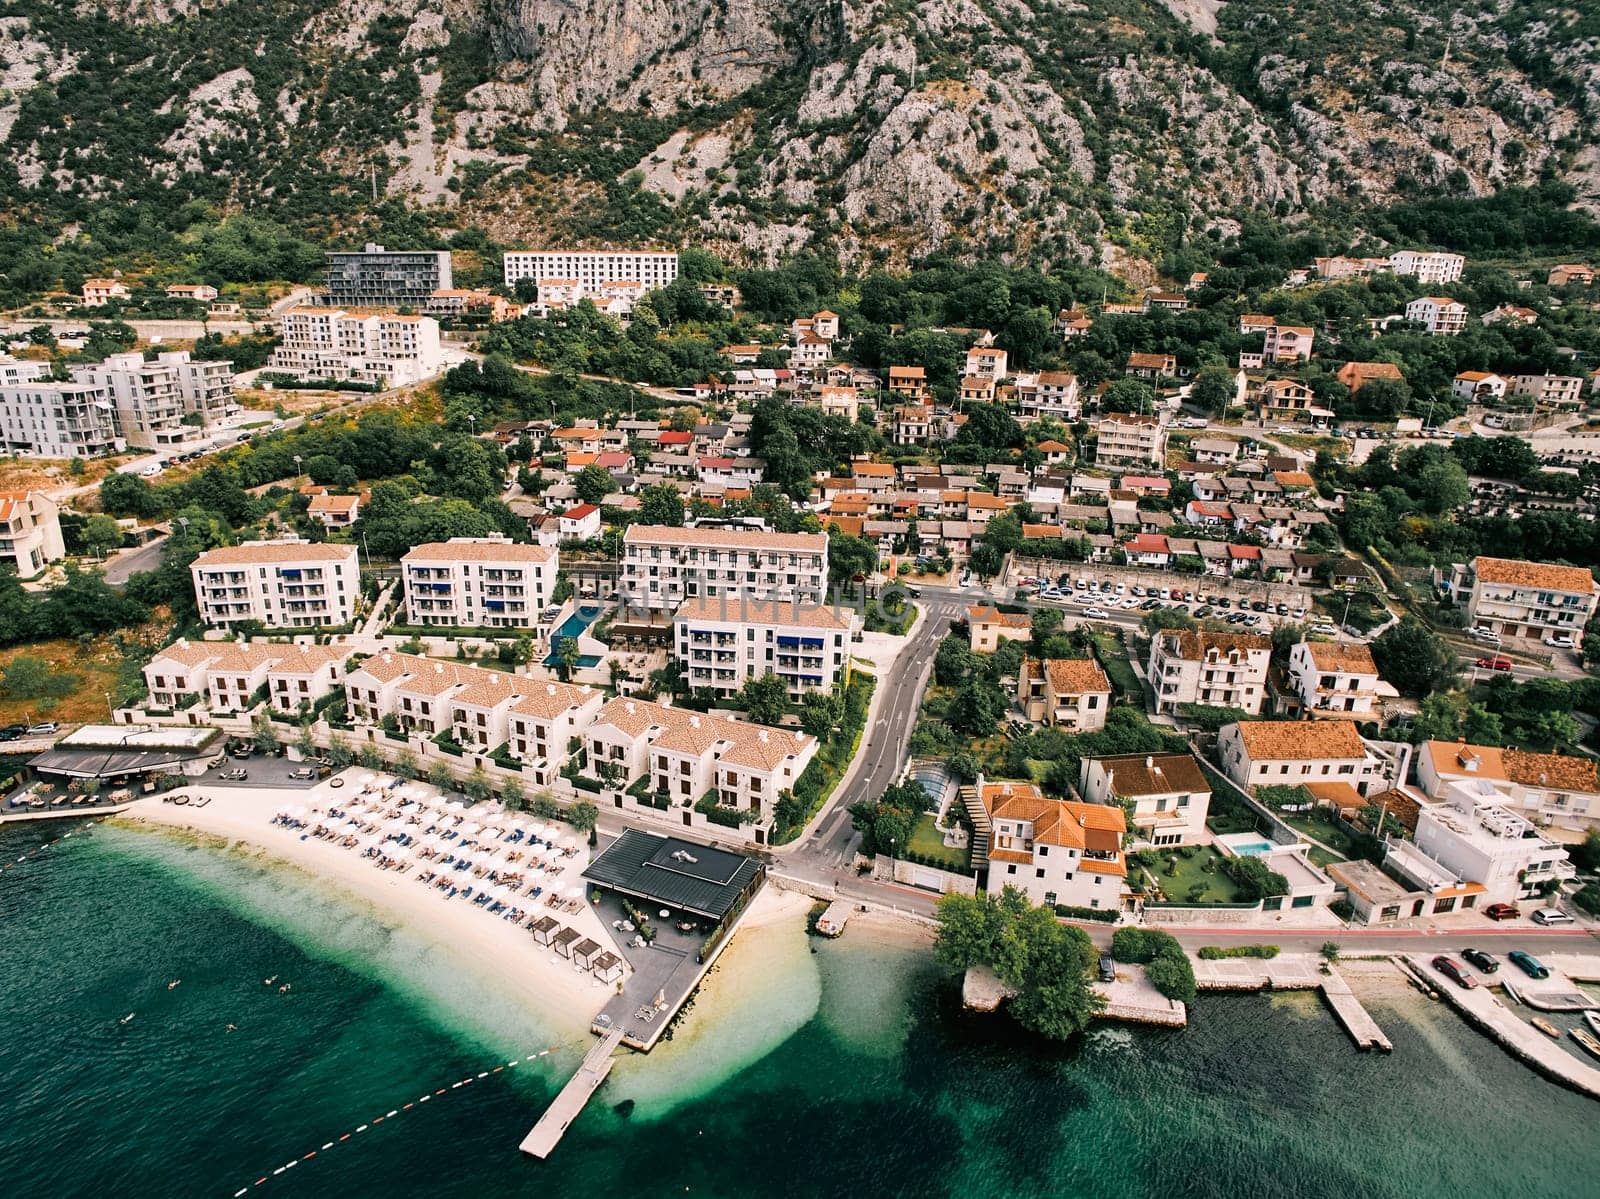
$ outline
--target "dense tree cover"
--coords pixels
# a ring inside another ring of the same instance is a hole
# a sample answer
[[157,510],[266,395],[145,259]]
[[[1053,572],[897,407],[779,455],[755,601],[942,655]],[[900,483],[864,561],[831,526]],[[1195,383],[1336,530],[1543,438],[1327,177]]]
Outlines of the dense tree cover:
[[1021,892],[1007,886],[999,897],[985,894],[974,897],[947,895],[938,902],[935,953],[942,964],[960,970],[987,965],[1015,993],[1006,1008],[1022,1026],[1052,1039],[1065,1040],[1082,1030],[1105,1003],[1090,985],[1090,970],[1098,954],[1084,930],[1058,923],[1050,909],[1032,906]]
[[779,725],[790,710],[787,687],[783,680],[769,670],[762,675],[748,680],[739,693],[737,702],[751,720],[757,723],[773,726]]
[[492,326],[479,341],[484,352],[537,363],[559,375],[597,374],[659,386],[685,387],[731,368],[719,348],[733,339],[734,332],[726,322],[709,327],[684,318],[668,332],[656,306],[667,309],[673,317],[693,309],[689,296],[698,301],[698,291],[686,284],[674,287],[665,298],[651,295],[636,303],[626,329],[617,318],[598,312],[586,298],[573,307],[544,317],[530,316]]
[[70,562],[64,567],[62,582],[43,591],[25,592],[13,570],[0,570],[0,646],[110,632],[143,623],[151,616],[147,606],[131,596],[126,596],[106,585],[102,571],[83,569]]
[[1410,242],[1448,246],[1466,254],[1498,254],[1506,252],[1555,251],[1600,246],[1600,226],[1586,210],[1575,206],[1577,191],[1567,182],[1551,178],[1527,188],[1506,188],[1485,196],[1442,195],[1398,204],[1380,215],[1374,230],[1395,243]]
[[1418,698],[1450,688],[1460,671],[1460,663],[1453,649],[1416,617],[1408,614],[1373,640],[1370,650],[1381,677],[1396,687],[1402,694]]
[[901,783],[890,784],[876,800],[868,799],[859,801],[849,809],[853,825],[862,835],[862,853],[869,856],[879,853],[897,857],[903,856],[909,846],[912,827],[919,815],[930,810],[933,801],[920,782],[911,779]]
[[830,471],[857,456],[876,452],[883,447],[882,438],[867,425],[853,424],[838,414],[825,414],[818,408],[793,406],[774,398],[761,401],[755,409],[749,434],[754,454],[766,462],[765,481],[797,500],[808,496],[815,471]]

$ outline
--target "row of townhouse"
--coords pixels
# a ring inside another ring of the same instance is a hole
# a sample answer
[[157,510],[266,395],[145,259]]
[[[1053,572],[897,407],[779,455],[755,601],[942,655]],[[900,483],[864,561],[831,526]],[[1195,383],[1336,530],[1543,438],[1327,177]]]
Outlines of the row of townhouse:
[[851,642],[861,623],[855,612],[807,601],[750,599],[727,595],[685,599],[673,617],[672,646],[690,689],[710,691],[724,697],[735,694],[746,682],[770,673],[782,680],[793,698],[814,690],[831,690],[846,674]]
[[270,643],[194,642],[182,638],[155,654],[142,670],[151,705],[171,709],[194,697],[202,697],[214,713],[239,713],[251,708],[264,687],[267,701],[274,710],[287,714],[304,714],[343,683],[349,650],[343,647]]
[[821,601],[826,594],[828,581],[828,536],[820,533],[780,533],[737,527],[698,526],[676,527],[634,525],[624,533],[619,586],[632,604],[651,609],[670,609],[687,599],[735,596],[756,599]]
[[348,670],[345,686],[350,720],[375,725],[391,718],[401,731],[433,739],[447,735],[466,752],[482,755],[503,749],[540,785],[550,785],[568,763],[574,745],[599,715],[606,696],[592,687],[538,680],[490,669],[395,652],[384,652],[362,660]]
[[1462,371],[1452,379],[1452,395],[1469,403],[1483,405],[1494,405],[1510,398],[1527,399],[1546,407],[1569,407],[1581,403],[1586,380],[1580,376],[1563,376],[1548,374],[1503,375],[1482,371]]
[[203,623],[219,627],[234,627],[252,622],[270,628],[310,628],[341,625],[352,622],[361,588],[356,546],[288,540],[247,541],[239,545],[212,549],[199,555],[190,566],[197,606]]
[[141,353],[115,354],[99,363],[72,366],[70,381],[51,381],[49,363],[11,360],[0,362],[0,446],[5,452],[46,457],[89,457],[129,448],[167,449],[199,435],[214,423],[237,412],[231,363],[224,361],[194,360],[188,351],[168,351],[147,362]]
[[527,628],[536,624],[553,601],[559,565],[559,551],[553,546],[513,543],[501,534],[483,538],[458,538],[416,546],[401,558],[407,621],[411,625],[489,628]]

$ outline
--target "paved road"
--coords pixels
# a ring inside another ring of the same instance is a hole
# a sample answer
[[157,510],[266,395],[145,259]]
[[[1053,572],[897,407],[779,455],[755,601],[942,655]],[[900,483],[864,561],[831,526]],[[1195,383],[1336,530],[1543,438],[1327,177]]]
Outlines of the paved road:
[[143,547],[122,554],[106,563],[104,571],[107,584],[121,586],[134,574],[151,570],[159,566],[167,537],[162,535]]

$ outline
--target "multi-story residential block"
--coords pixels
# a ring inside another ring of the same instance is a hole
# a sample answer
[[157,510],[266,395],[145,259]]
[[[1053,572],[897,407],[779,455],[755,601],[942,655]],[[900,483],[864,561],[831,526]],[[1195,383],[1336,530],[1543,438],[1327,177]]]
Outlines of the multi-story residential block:
[[1410,302],[1405,306],[1404,315],[1406,321],[1423,325],[1431,336],[1454,336],[1464,331],[1467,317],[1467,309],[1464,305],[1448,297],[1424,296]]
[[296,307],[281,314],[278,324],[280,343],[269,360],[268,369],[311,380],[328,379],[376,383],[386,387],[409,385],[438,374],[443,365],[437,321],[429,317],[377,313],[325,308]]
[[118,432],[114,409],[106,387],[93,384],[39,380],[0,385],[0,452],[52,458],[84,458],[122,451],[126,444]]
[[890,390],[919,403],[927,401],[930,395],[925,369],[920,366],[890,366],[888,374],[888,385]]
[[1365,644],[1302,641],[1291,647],[1288,663],[1287,680],[1299,712],[1311,719],[1329,718],[1370,720],[1376,717],[1378,698],[1395,695],[1394,689],[1381,681],[1370,650]]
[[44,360],[20,360],[0,351],[0,388],[20,386],[22,384],[39,380],[48,380],[52,372],[51,362]]
[[1519,812],[1542,827],[1552,826],[1570,833],[1584,833],[1600,824],[1600,778],[1594,758],[1467,744],[1463,742],[1428,741],[1419,747],[1416,760],[1418,785],[1430,798],[1440,798],[1450,784],[1473,784],[1481,793],[1484,787],[1492,788],[1505,806]]
[[46,493],[33,491],[0,492],[0,564],[10,565],[21,579],[30,579],[42,573],[49,564],[65,557],[64,542],[60,526],[58,505]]
[[678,255],[672,252],[626,251],[537,250],[506,252],[503,257],[504,282],[510,287],[525,279],[538,280],[565,278],[575,280],[584,295],[598,295],[602,284],[614,281],[630,281],[640,283],[646,291],[664,288],[678,278],[679,264]]
[[1314,331],[1307,327],[1274,324],[1267,329],[1263,349],[1264,360],[1269,363],[1290,363],[1307,360],[1311,357],[1314,340]]
[[1275,379],[1262,382],[1257,391],[1260,419],[1266,421],[1328,420],[1334,415],[1332,410],[1319,404],[1311,388],[1297,380]]
[[1015,382],[1015,395],[1018,420],[1025,423],[1044,418],[1052,418],[1067,422],[1076,422],[1081,412],[1080,389],[1075,375],[1069,372],[1055,371],[1042,371],[1035,374],[1019,375]]
[[[702,801],[751,825],[757,842],[765,842],[780,794],[791,789],[817,752],[818,742],[808,735],[670,707],[641,700],[620,698],[607,702],[585,734],[589,774],[620,788],[643,777],[657,804],[665,804],[687,824],[703,823],[709,813],[697,810]],[[624,796],[623,803],[639,803],[631,796]]]
[[1527,374],[1512,376],[1509,391],[1512,396],[1531,399],[1537,404],[1548,407],[1569,406],[1574,407],[1581,404],[1585,380],[1581,377],[1545,374]]
[[965,362],[965,374],[983,378],[995,383],[1007,375],[1008,357],[1006,350],[990,346],[975,346],[967,351]]
[[1466,259],[1461,254],[1407,250],[1394,252],[1390,257],[1390,264],[1393,274],[1416,277],[1423,285],[1447,284],[1457,281],[1461,278]]
[[1287,786],[1324,782],[1346,783],[1364,796],[1372,786],[1386,784],[1393,770],[1393,763],[1368,749],[1351,721],[1257,721],[1228,724],[1219,729],[1217,751],[1225,774],[1240,787]]
[[1166,453],[1166,431],[1157,417],[1118,413],[1102,416],[1095,424],[1097,439],[1095,457],[1096,464],[1136,463],[1164,466]]
[[1148,676],[1155,693],[1157,713],[1173,714],[1182,706],[1195,705],[1236,709],[1251,715],[1259,715],[1266,694],[1271,655],[1271,639],[1263,635],[1194,630],[1160,630],[1151,641]]
[[674,608],[684,599],[730,597],[820,601],[826,594],[828,575],[828,550],[826,534],[771,532],[747,528],[646,526],[634,524],[625,531],[620,587],[631,603],[653,609]]
[[1131,822],[1139,837],[1156,847],[1192,844],[1204,839],[1211,789],[1197,759],[1190,753],[1147,754],[1131,753],[1083,758],[1080,764],[1079,793],[1090,803],[1109,805],[1134,804]]
[[1498,791],[1482,780],[1448,783],[1438,798],[1419,805],[1414,841],[1416,851],[1458,878],[1482,886],[1481,903],[1512,902],[1537,895],[1544,884],[1568,880],[1576,874],[1566,849],[1540,834],[1531,823],[1502,804]]
[[459,538],[416,546],[401,558],[408,624],[496,628],[527,628],[536,624],[553,599],[559,559],[558,550],[550,546],[513,543],[502,535],[483,538]]
[[100,363],[72,366],[71,371],[75,382],[103,388],[112,405],[117,434],[131,447],[159,449],[179,444],[194,432],[186,417],[196,415],[202,428],[239,410],[234,398],[232,367],[228,361],[194,361],[187,351],[163,352],[150,362],[139,352],[115,354]]
[[1077,732],[1092,732],[1104,728],[1111,701],[1111,684],[1097,661],[1077,659],[1024,659],[1018,673],[1016,701],[1029,721]]
[[451,254],[448,250],[389,251],[382,244],[368,243],[362,251],[330,252],[326,255],[326,303],[332,307],[366,307],[389,308],[408,306],[421,311],[435,291],[453,289]]
[[983,824],[988,825],[988,894],[999,895],[1007,885],[1022,890],[1033,904],[1073,906],[1120,911],[1127,871],[1121,843],[1127,821],[1120,807],[1047,798],[1030,782],[985,782],[980,775],[975,790]]
[[983,605],[968,607],[969,645],[974,652],[991,653],[995,651],[1002,640],[1030,640],[1032,635],[1031,619],[1027,614],[1003,612],[991,606]]
[[1496,374],[1480,371],[1463,371],[1454,376],[1451,387],[1453,396],[1469,403],[1481,404],[1498,402],[1506,397],[1509,385],[1507,379]]
[[900,405],[893,410],[892,443],[901,446],[928,445],[932,437],[935,415],[932,406],[924,404]]
[[230,627],[254,621],[269,628],[307,628],[349,623],[353,618],[360,588],[356,545],[315,544],[296,540],[248,541],[239,545],[209,550],[197,557],[190,566],[199,614],[208,625]]
[[705,597],[686,600],[678,609],[673,622],[673,648],[691,689],[734,695],[748,680],[772,673],[784,682],[795,698],[811,690],[831,690],[846,672],[851,641],[859,621],[850,610],[792,601],[745,600],[732,594],[713,599]]
[[105,278],[85,279],[82,290],[83,303],[85,307],[96,307],[105,306],[113,300],[127,299],[130,293],[127,287],[117,280]]
[[1533,640],[1570,639],[1570,645],[1576,645],[1600,601],[1600,592],[1589,569],[1480,556],[1459,573],[1453,586],[1458,596],[1464,593],[1470,626],[1487,629],[1507,639]]

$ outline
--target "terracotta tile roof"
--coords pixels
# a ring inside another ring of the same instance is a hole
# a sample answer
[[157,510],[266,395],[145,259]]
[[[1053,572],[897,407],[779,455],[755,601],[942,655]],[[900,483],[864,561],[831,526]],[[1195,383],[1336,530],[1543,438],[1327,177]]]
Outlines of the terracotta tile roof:
[[893,464],[869,462],[856,462],[851,467],[853,476],[880,477],[894,478],[896,472]]
[[333,495],[324,493],[314,497],[308,505],[308,514],[329,513],[348,513],[356,510],[359,502],[359,496]]
[[640,700],[618,699],[610,700],[596,717],[595,726],[607,725],[636,740],[646,735],[652,728],[659,730],[650,745],[667,751],[700,756],[723,744],[718,760],[771,773],[787,759],[807,752],[816,742],[808,735],[756,725],[729,717],[717,717]]
[[852,627],[851,616],[845,611],[822,605],[769,600],[743,599],[736,597],[700,597],[687,599],[680,605],[674,618],[674,623],[694,621],[729,621],[760,625],[776,625],[835,630],[846,630]]
[[1506,585],[1542,588],[1551,590],[1589,594],[1596,590],[1594,579],[1590,571],[1585,568],[1479,556],[1473,561],[1473,568],[1478,578],[1485,582]]
[[496,562],[539,563],[555,560],[558,552],[554,547],[499,541],[485,541],[461,539],[442,542],[424,543],[413,548],[402,557],[402,563],[419,562],[461,562],[490,563]]
[[1090,659],[1049,659],[1044,661],[1044,668],[1051,688],[1057,695],[1076,695],[1097,692],[1108,692],[1112,689],[1109,680],[1097,661]]
[[273,647],[276,660],[270,668],[270,674],[312,675],[330,663],[341,663],[351,655],[348,647],[309,645],[279,645]]
[[749,530],[642,525],[629,525],[624,535],[624,544],[696,546],[700,547],[789,551],[821,554],[826,552],[826,535],[818,533],[783,533]]
[[1007,628],[1031,628],[1031,618],[1025,614],[1001,612],[997,609],[989,606],[973,606],[968,609],[969,622],[975,624],[995,624]]
[[1551,787],[1562,790],[1591,793],[1600,792],[1600,777],[1595,759],[1551,753],[1537,753],[1507,748],[1501,755],[1508,780],[1527,786]]
[[1209,792],[1210,786],[1195,757],[1190,753],[1158,754],[1130,753],[1087,759],[1100,763],[1110,777],[1112,794],[1126,799],[1156,795]]
[[222,647],[216,643],[195,642],[182,639],[158,651],[147,663],[147,667],[165,663],[170,663],[192,668],[216,657]]
[[355,561],[357,546],[326,543],[292,542],[247,542],[237,546],[215,548],[199,555],[192,564],[202,569],[228,565],[281,564]]
[[532,680],[519,679],[517,688],[519,695],[508,710],[512,713],[539,719],[554,719],[570,709],[584,706],[602,693],[590,687],[554,682],[539,683]]
[[1352,723],[1333,721],[1246,721],[1237,723],[1240,739],[1249,758],[1254,762],[1283,760],[1362,759],[1366,757],[1365,745]]
[[1191,661],[1202,661],[1210,649],[1225,657],[1230,651],[1237,650],[1243,653],[1251,651],[1271,651],[1271,640],[1267,635],[1238,633],[1193,629],[1166,632],[1162,635],[1165,649],[1169,654],[1175,649],[1179,657]]
[[[1032,824],[1034,843],[1101,852],[1118,852],[1127,823],[1121,807],[1051,799],[1044,796],[1033,783],[1026,782],[986,783],[980,790],[980,800],[992,819],[1025,821]],[[1125,874],[1126,868],[1119,853],[1116,861],[1099,863],[1097,869],[1103,873]],[[996,857],[996,847],[991,846],[990,857]]]
[[1069,447],[1057,441],[1051,439],[1039,443],[1035,448],[1042,452],[1049,453],[1067,452]]
[[1370,649],[1367,645],[1327,642],[1305,642],[1313,667],[1319,670],[1342,673],[1377,675],[1377,669]]

